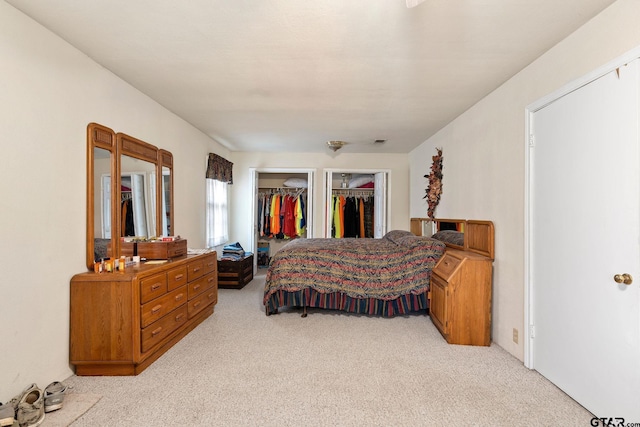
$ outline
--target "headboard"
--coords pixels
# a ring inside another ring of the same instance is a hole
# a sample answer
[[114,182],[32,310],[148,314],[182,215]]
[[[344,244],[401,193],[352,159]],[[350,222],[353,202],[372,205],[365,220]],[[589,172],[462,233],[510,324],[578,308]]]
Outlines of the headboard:
[[477,220],[445,219],[415,218],[411,218],[411,232],[419,236],[430,236],[442,231],[449,230],[454,230],[463,233],[463,244],[461,245],[445,241],[444,243],[450,248],[469,251],[494,259],[495,253],[495,235],[494,226],[491,221]]

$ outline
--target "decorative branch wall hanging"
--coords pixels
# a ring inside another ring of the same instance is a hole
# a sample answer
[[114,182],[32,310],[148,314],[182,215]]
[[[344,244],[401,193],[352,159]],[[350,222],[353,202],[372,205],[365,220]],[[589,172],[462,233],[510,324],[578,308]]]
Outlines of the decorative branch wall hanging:
[[435,210],[439,202],[442,191],[442,176],[443,162],[442,149],[437,147],[437,154],[431,157],[433,161],[430,174],[423,176],[429,180],[429,184],[426,190],[426,193],[423,199],[427,199],[428,205],[428,209],[427,214],[429,218],[434,219]]

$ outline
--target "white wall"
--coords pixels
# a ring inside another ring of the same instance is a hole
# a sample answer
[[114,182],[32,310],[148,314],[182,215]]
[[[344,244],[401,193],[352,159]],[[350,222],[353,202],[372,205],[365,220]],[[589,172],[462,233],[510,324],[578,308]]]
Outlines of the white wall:
[[99,123],[171,151],[174,155],[176,231],[189,239],[189,246],[204,247],[204,180],[207,154],[212,151],[228,157],[227,150],[114,75],[3,1],[0,1],[0,138],[2,150],[2,166],[0,170],[0,220],[2,278],[0,284],[0,401],[6,401],[34,381],[42,388],[54,380],[62,380],[73,374],[69,362],[69,281],[74,274],[85,270],[86,154],[86,127],[89,122]]
[[[444,165],[443,194],[435,215],[444,218],[461,218],[493,220],[496,230],[496,259],[494,265],[493,325],[492,330],[493,341],[523,361],[524,355],[524,262],[525,108],[535,101],[640,45],[640,27],[637,22],[640,15],[640,0],[619,0],[486,97],[412,152],[409,157],[411,174],[410,211],[412,216],[423,216],[427,206],[421,199],[427,184],[423,175],[429,172],[430,160],[437,146],[443,148]],[[512,341],[512,328],[518,328],[520,339],[518,345]]]
[[390,204],[391,216],[388,230],[399,229],[409,230],[409,162],[406,154],[355,154],[338,152],[335,154],[326,152],[310,153],[258,153],[232,152],[231,159],[234,164],[234,183],[231,187],[230,241],[239,241],[245,250],[249,250],[252,220],[251,203],[251,180],[249,168],[270,168],[315,169],[314,190],[314,213],[313,232],[314,237],[324,237],[323,219],[324,215],[323,170],[332,168],[349,170],[360,169],[373,169],[390,170]]

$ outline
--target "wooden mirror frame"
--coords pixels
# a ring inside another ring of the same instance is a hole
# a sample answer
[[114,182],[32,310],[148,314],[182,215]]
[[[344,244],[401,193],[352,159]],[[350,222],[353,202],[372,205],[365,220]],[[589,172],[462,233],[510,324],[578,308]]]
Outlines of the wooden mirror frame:
[[163,202],[162,187],[162,167],[168,167],[170,171],[169,201],[171,234],[175,234],[175,225],[173,167],[173,158],[172,153],[138,139],[122,133],[115,133],[112,129],[96,123],[90,123],[87,127],[87,179],[86,264],[89,269],[93,270],[95,259],[95,204],[96,200],[94,175],[95,171],[95,162],[94,149],[98,148],[107,150],[110,154],[110,184],[112,190],[110,196],[111,209],[110,213],[111,233],[108,256],[117,257],[121,254],[120,239],[122,220],[115,207],[120,205],[121,191],[121,156],[125,155],[154,164],[156,179],[155,203],[156,235],[160,236],[162,232],[162,210],[160,206]]
[[170,220],[169,225],[171,231],[171,235],[175,235],[175,221],[174,198],[174,183],[173,160],[172,152],[162,149],[158,149],[158,168],[157,172],[158,180],[156,200],[159,207],[156,212],[157,216],[156,225],[158,235],[163,235],[163,221],[161,204],[164,204],[163,183],[163,168],[166,167],[170,170],[170,177],[169,184],[170,188],[169,207],[169,216]]
[[[120,200],[122,179],[122,156],[127,156],[154,164],[156,176],[156,199],[155,208],[156,206],[155,218],[158,218],[159,207],[158,202],[158,186],[161,182],[158,174],[159,164],[158,160],[159,156],[159,151],[157,147],[153,145],[123,133],[116,134],[117,142],[118,152],[117,159],[117,171],[116,184],[118,197],[117,200]],[[116,229],[120,237],[122,228],[122,220],[121,215],[117,215],[117,225]],[[121,254],[121,238],[117,239],[116,253]],[[159,228],[156,220],[156,236]]]
[[[110,152],[110,164],[111,186],[112,190],[116,189],[116,169],[117,171],[116,158],[117,148],[115,132],[111,129],[95,123],[90,123],[87,128],[87,206],[86,229],[87,234],[86,241],[86,261],[88,269],[93,269],[94,262],[95,240],[95,213],[94,209],[95,197],[94,190],[95,186],[94,177],[94,167],[95,163],[94,153],[94,149],[98,148],[106,150]],[[112,230],[117,220],[116,210],[111,208],[111,218]],[[119,192],[111,191],[111,206],[115,206]],[[110,248],[115,248],[117,243],[117,235],[112,231]]]

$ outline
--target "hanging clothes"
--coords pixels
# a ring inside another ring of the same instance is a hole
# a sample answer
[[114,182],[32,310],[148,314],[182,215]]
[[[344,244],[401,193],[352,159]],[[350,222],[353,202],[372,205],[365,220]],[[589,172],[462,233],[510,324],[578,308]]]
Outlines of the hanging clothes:
[[344,238],[351,238],[358,237],[359,233],[356,199],[352,196],[345,198],[344,217]]
[[362,238],[366,237],[365,229],[364,214],[365,209],[364,208],[364,200],[362,197],[358,199],[359,205],[358,211],[359,223],[359,236]]
[[374,238],[374,202],[373,198],[367,197],[364,201],[364,210],[365,208],[364,217],[365,233],[365,237],[370,238]]

